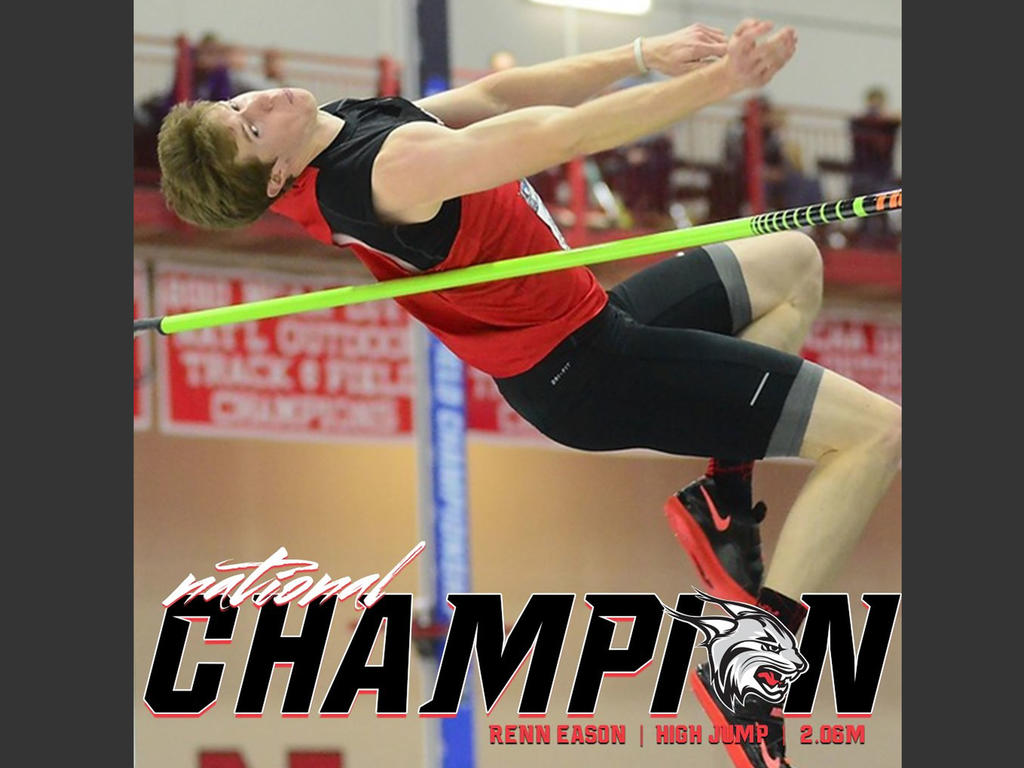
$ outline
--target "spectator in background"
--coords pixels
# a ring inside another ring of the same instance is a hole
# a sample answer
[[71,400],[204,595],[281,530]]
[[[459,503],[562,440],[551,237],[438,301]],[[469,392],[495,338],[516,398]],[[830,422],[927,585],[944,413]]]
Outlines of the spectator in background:
[[[192,90],[191,99],[221,100],[232,97],[230,60],[231,47],[220,40],[215,33],[207,32],[194,48],[193,57]],[[168,101],[174,102],[177,83],[175,82],[168,97]]]
[[[226,100],[247,91],[280,85],[268,77],[244,72],[248,63],[244,48],[221,40],[215,33],[207,32],[200,40],[194,49],[191,100],[204,100],[217,101]],[[167,111],[175,103],[176,81],[168,97]]]
[[[880,87],[874,86],[865,93],[866,108],[865,112],[853,118],[850,123],[852,142],[852,167],[850,195],[860,195],[888,190],[898,186],[894,166],[894,153],[897,135],[902,122],[898,115],[885,114],[886,92]],[[886,215],[867,218],[860,222],[860,238],[870,240],[884,240],[892,237],[890,217]]]
[[[794,207],[820,202],[823,198],[820,180],[805,173],[800,148],[796,143],[783,141],[780,132],[785,124],[785,114],[771,103],[767,97],[761,96],[756,98],[759,107],[761,127],[761,173],[766,209],[771,210]],[[732,175],[738,213],[743,202],[747,202],[747,180],[750,169],[748,164],[746,135],[749,117],[746,112],[734,120],[727,129],[726,146],[726,164]]]
[[263,74],[266,79],[281,86],[286,84],[283,62],[283,55],[278,49],[271,48],[264,51],[263,62]]
[[894,152],[897,133],[901,125],[900,117],[885,114],[886,94],[881,87],[873,87],[866,94],[866,108],[864,113],[853,118],[850,125],[853,144],[853,172],[850,193],[854,195],[866,194],[885,190],[896,186],[894,166]]
[[277,88],[285,86],[281,53],[275,49],[267,49],[263,52],[261,72],[248,71],[248,55],[244,47],[230,43],[225,48],[225,59],[227,67],[229,98],[245,91]]

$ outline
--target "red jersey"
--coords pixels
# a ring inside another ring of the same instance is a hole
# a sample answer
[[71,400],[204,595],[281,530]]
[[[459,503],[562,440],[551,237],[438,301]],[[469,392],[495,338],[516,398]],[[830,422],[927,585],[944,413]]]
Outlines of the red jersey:
[[[271,206],[274,211],[295,220],[320,241],[351,249],[378,280],[387,280],[566,248],[565,242],[540,199],[525,179],[445,202],[433,220],[417,224],[397,225],[380,222],[373,208],[370,182],[373,160],[390,131],[408,121],[436,119],[403,98],[342,100],[321,108],[346,120],[340,134],[298,177],[292,187]],[[462,360],[496,378],[508,378],[530,369],[571,333],[600,312],[608,297],[588,268],[575,268],[394,299],[440,338]]]

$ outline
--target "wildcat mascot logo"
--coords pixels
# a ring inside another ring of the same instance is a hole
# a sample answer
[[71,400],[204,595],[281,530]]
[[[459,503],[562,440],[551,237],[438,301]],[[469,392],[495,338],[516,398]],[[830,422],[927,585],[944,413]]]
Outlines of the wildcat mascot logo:
[[772,704],[782,704],[788,693],[790,684],[808,668],[808,663],[797,648],[795,637],[777,618],[763,610],[748,604],[719,599],[695,590],[701,600],[720,606],[729,616],[690,616],[664,606],[666,612],[675,619],[691,624],[701,631],[706,639],[702,644],[707,649],[713,687],[720,701],[732,711],[746,703],[747,697],[754,696]]

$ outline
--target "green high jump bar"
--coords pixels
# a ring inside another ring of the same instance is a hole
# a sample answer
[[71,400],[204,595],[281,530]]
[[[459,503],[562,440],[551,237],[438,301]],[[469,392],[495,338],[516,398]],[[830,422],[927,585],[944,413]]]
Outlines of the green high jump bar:
[[664,252],[698,247],[720,242],[883,214],[902,208],[902,188],[893,190],[664,232],[645,235],[567,250],[560,250],[363,285],[347,286],[216,308],[135,320],[133,331],[156,330],[163,335],[361,303],[453,288]]

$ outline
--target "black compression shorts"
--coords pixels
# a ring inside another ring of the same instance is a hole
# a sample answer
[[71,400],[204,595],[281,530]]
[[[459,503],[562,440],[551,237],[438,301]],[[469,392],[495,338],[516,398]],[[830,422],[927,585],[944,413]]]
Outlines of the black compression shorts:
[[612,289],[605,310],[568,337],[534,367],[519,376],[496,380],[501,393],[513,408],[548,437],[567,446],[593,451],[646,448],[672,454],[745,460],[798,455],[823,369],[797,356],[732,337],[751,322],[751,306],[738,261],[729,246],[720,244],[694,250],[647,268]]

